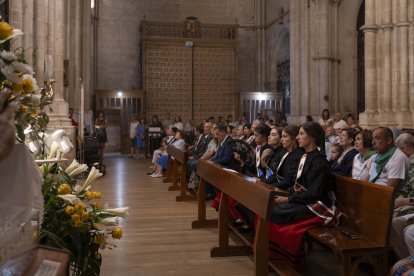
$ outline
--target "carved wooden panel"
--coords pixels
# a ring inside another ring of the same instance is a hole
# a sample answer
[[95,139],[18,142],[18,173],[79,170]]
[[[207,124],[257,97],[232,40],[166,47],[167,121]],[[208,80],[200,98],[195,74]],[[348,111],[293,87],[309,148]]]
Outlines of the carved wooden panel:
[[217,116],[226,116],[229,114],[233,114],[235,107],[236,59],[235,48],[223,48],[208,47],[204,48],[194,48],[194,116],[197,120],[206,118],[212,115]]
[[192,76],[192,52],[191,48],[168,46],[160,46],[146,45],[144,53],[144,63],[147,116],[150,119],[155,113],[162,116],[169,111],[174,115],[179,115],[185,118],[191,118],[191,112]]

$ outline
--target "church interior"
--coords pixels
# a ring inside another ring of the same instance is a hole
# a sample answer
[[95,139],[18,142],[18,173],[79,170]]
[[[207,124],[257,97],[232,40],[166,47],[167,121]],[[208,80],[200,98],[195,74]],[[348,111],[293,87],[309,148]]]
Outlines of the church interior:
[[338,275],[407,275],[414,266],[414,0],[175,0],[0,0],[0,132],[0,185],[5,192],[0,198],[0,218],[6,222],[0,229],[0,275]]

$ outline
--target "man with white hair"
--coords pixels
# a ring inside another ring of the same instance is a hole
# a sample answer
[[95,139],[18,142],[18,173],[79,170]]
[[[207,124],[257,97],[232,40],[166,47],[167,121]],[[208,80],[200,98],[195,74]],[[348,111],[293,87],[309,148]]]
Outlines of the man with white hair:
[[348,126],[346,122],[342,119],[342,117],[341,113],[336,113],[334,116],[334,120],[333,127],[336,134],[337,130],[341,130],[347,128]]

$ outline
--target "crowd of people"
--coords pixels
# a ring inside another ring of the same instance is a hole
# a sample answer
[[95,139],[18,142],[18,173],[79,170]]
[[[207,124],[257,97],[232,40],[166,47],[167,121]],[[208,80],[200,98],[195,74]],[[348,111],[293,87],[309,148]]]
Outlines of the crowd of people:
[[[237,171],[288,192],[289,196],[276,198],[271,218],[274,225],[273,231],[282,231],[284,226],[310,220],[312,225],[325,222],[311,206],[321,203],[324,208],[331,208],[334,203],[334,185],[332,174],[336,174],[391,187],[396,189],[395,211],[390,239],[398,257],[403,258],[414,254],[414,137],[411,133],[385,127],[379,127],[373,130],[363,129],[357,125],[354,115],[350,114],[344,118],[338,112],[331,118],[328,110],[324,110],[320,119],[316,123],[310,117],[301,126],[289,125],[276,125],[265,117],[260,117],[248,124],[243,117],[234,122],[231,116],[217,120],[213,116],[207,119],[200,125],[193,126],[191,121],[184,126],[179,116],[172,120],[169,113],[160,125],[166,128],[166,136],[158,149],[153,152],[151,170],[148,174],[153,177],[161,177],[166,164],[168,144],[190,152],[190,159],[187,164],[188,169],[189,189],[196,191],[199,181],[196,174],[198,160],[208,160],[223,167]],[[254,215],[247,208],[236,202],[231,207],[232,218],[241,231],[254,231]],[[219,192],[211,184],[206,184],[206,198],[210,200],[215,198]],[[187,136],[190,128],[193,136],[192,143],[186,145],[183,138]],[[154,121],[159,125],[157,117]],[[278,243],[277,237],[273,242]]]

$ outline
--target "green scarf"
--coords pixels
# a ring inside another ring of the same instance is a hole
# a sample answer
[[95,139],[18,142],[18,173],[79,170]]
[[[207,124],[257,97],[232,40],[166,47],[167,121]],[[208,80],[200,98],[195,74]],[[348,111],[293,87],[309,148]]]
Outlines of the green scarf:
[[393,155],[397,148],[394,146],[388,150],[388,151],[383,154],[378,154],[374,161],[374,162],[376,165],[375,170],[376,168],[376,174],[373,179],[368,180],[373,183],[378,179],[385,165],[386,165]]
[[365,161],[372,157],[375,153],[375,151],[369,151],[367,155],[364,157],[361,156],[361,161]]

